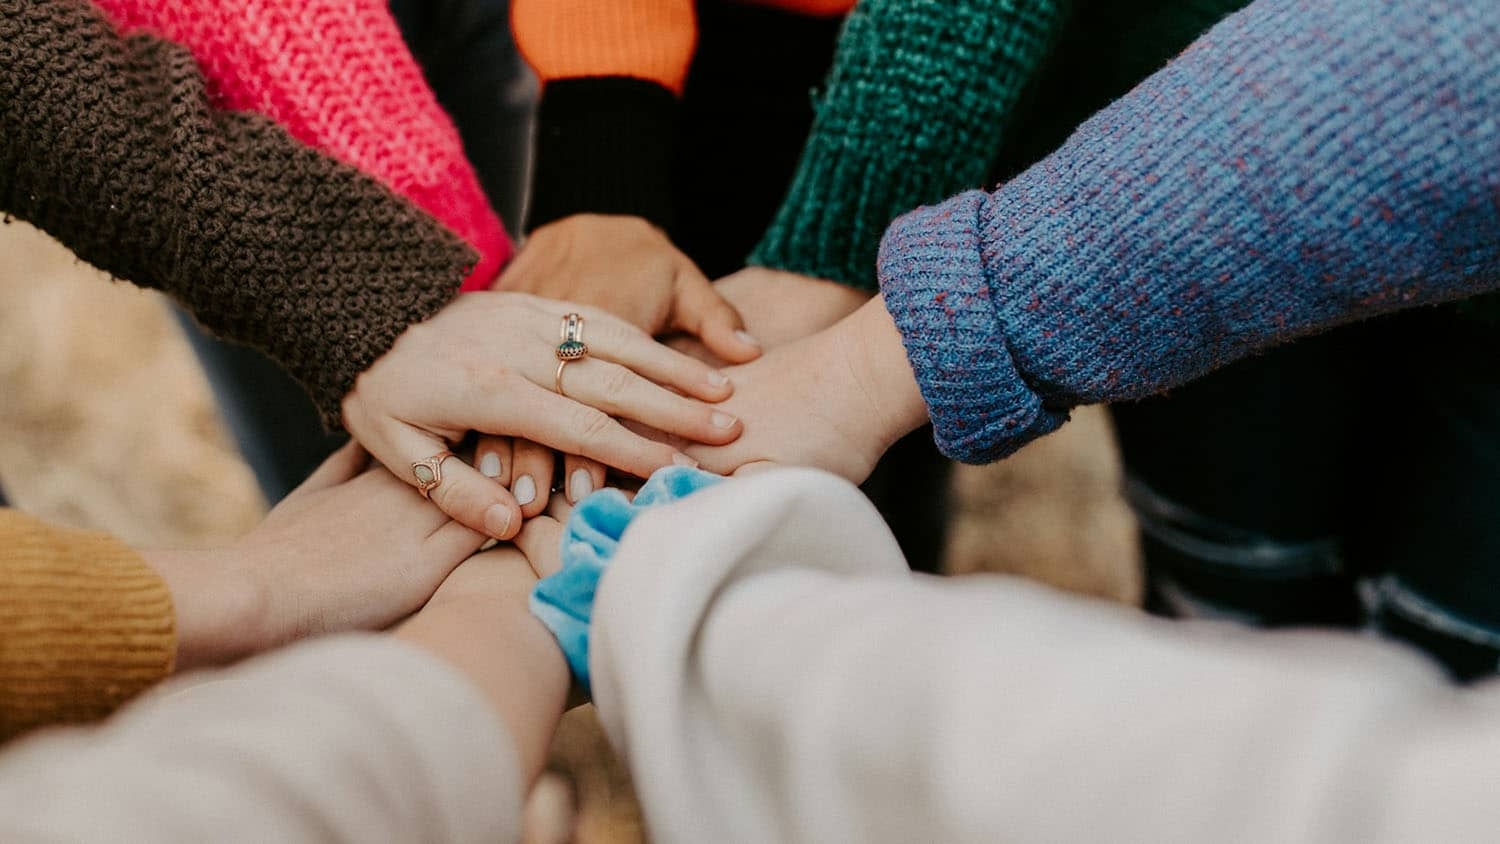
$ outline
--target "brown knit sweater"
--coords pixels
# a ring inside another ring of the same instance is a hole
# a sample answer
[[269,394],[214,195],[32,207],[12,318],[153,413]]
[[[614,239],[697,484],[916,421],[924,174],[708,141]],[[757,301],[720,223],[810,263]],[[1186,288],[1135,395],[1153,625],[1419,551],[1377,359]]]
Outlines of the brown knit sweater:
[[54,723],[92,720],[108,714],[125,701],[171,673],[176,647],[172,602],[166,584],[137,554],[107,535],[53,528],[12,510],[0,509],[0,742],[33,727]]
[[202,78],[188,50],[154,36],[135,35],[122,39],[86,0],[0,0],[0,209],[46,230],[84,260],[122,279],[164,291],[185,306],[209,331],[266,351],[307,388],[330,426],[338,424],[339,403],[357,375],[384,353],[407,326],[432,315],[452,298],[477,255],[442,225],[359,172],[299,144],[273,123],[259,115],[216,111],[209,106]]

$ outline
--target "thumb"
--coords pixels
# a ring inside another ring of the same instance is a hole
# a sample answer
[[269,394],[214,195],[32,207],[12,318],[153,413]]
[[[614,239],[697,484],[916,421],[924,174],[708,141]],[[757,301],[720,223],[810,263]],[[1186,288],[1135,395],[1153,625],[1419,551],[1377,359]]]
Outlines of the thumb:
[[675,329],[697,336],[710,352],[726,362],[735,364],[748,362],[760,356],[762,349],[761,344],[745,331],[743,321],[736,309],[720,295],[709,280],[694,267],[679,272],[672,317]]
[[365,469],[370,457],[357,441],[351,439],[331,455],[307,478],[288,497],[304,494],[334,486],[351,480]]

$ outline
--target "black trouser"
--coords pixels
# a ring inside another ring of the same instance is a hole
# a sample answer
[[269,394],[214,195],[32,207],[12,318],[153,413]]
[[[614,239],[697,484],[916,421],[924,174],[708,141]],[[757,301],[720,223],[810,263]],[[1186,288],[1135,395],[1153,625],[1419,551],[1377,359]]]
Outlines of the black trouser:
[[[513,234],[518,231],[526,185],[535,84],[509,37],[508,0],[391,0],[391,10],[438,99],[454,121],[487,196]],[[276,365],[256,351],[210,338],[185,318],[186,332],[212,386],[223,417],[268,501],[274,504],[302,481],[345,437],[326,434],[306,393]]]
[[1492,674],[1500,661],[1500,366],[1500,329],[1444,309],[1428,309],[1312,337],[1218,372],[1165,396],[1114,408],[1135,507],[1141,518],[1154,608],[1170,614],[1223,615],[1267,625],[1371,626],[1424,648],[1463,678]]

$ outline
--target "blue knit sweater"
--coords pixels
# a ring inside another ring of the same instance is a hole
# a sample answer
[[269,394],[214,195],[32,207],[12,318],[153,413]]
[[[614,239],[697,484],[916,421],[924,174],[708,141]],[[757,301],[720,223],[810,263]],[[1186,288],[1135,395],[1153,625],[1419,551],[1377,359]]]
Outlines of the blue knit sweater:
[[[1141,397],[1173,387],[1267,346],[1387,311],[1459,298],[1500,287],[1500,6],[1493,0],[1260,0],[1211,30],[1166,68],[1087,122],[1054,154],[990,194],[973,191],[893,222],[881,247],[880,276],[886,304],[901,331],[944,452],[970,463],[998,459],[1062,424],[1072,406]],[[1401,384],[1391,384],[1391,402],[1401,401]]]

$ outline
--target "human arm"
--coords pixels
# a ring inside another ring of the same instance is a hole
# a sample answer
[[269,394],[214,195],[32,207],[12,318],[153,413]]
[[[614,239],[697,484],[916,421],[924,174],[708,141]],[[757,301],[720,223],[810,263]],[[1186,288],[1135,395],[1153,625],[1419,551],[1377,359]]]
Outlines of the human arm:
[[954,2],[909,2],[905,0],[864,0],[852,10],[839,38],[831,72],[815,103],[815,119],[785,199],[747,263],[835,281],[868,291],[876,289],[876,256],[881,236],[890,221],[912,209],[982,185],[1003,138],[1014,123],[1015,104],[1040,67],[1065,20],[1066,3],[1061,0],[958,0]]
[[518,838],[521,796],[540,768],[567,689],[566,668],[548,633],[525,611],[526,594],[535,577],[521,553],[509,548],[477,555],[454,572],[425,607],[391,635],[344,635],[296,646],[218,673],[191,677],[141,701],[98,729],[52,732],[0,754],[0,829],[7,841],[149,840],[171,842],[240,838],[297,842],[396,840],[514,841]]
[[1172,623],[1065,595],[1009,577],[942,579],[911,575],[879,516],[854,488],[818,473],[779,470],[719,485],[633,522],[600,584],[594,607],[591,662],[594,700],[610,739],[626,753],[648,823],[656,836],[672,840],[883,841],[1203,841],[1402,841],[1428,834],[1462,839],[1492,828],[1495,807],[1485,788],[1496,762],[1495,691],[1464,694],[1447,685],[1436,668],[1405,651],[1353,636],[1239,633],[1210,624]]
[[[1088,122],[1056,153],[989,195],[974,191],[900,219],[889,228],[881,249],[882,302],[893,318],[944,452],[972,463],[998,459],[1060,425],[1077,404],[1132,399],[1167,389],[1267,346],[1390,311],[1474,295],[1500,285],[1500,220],[1492,162],[1500,152],[1500,127],[1488,119],[1500,97],[1500,48],[1500,25],[1472,5],[1340,2],[1310,6],[1279,0],[1262,0],[1214,28],[1172,64]],[[748,436],[737,444],[741,454],[798,456],[796,443],[755,439],[757,429],[783,434],[789,409],[826,396],[783,390],[814,350],[841,344],[810,340],[734,372],[737,396],[725,409],[746,420]],[[877,335],[875,354],[835,359],[868,380],[874,366],[893,359],[893,334]],[[893,432],[873,429],[850,449],[857,458]],[[726,472],[733,464],[695,450],[707,467]]]

